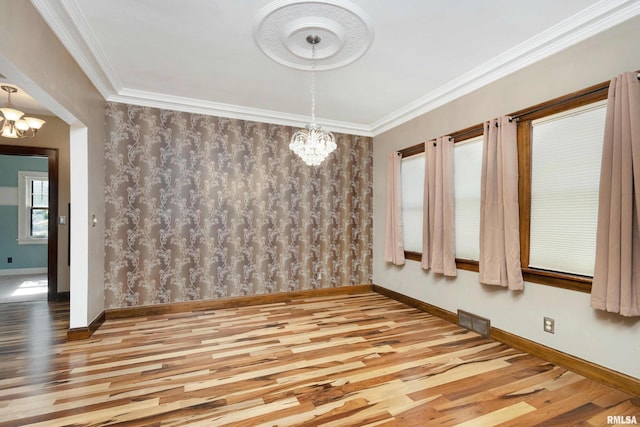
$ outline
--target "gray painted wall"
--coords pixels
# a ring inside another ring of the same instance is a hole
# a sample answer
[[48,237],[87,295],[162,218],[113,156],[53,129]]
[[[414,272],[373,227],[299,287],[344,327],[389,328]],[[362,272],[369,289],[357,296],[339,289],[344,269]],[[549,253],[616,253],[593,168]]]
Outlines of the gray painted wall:
[[[13,37],[0,37],[0,73],[19,86],[67,124],[69,155],[68,159],[71,209],[71,267],[61,270],[69,273],[69,288],[71,292],[70,315],[70,328],[84,328],[101,315],[104,308],[104,182],[105,100],[64,47],[33,6],[34,1],[0,0],[0,9],[6,13],[0,14],[0,29]],[[59,251],[59,262],[66,262],[65,251]],[[58,2],[46,2],[52,7],[64,7]],[[90,223],[95,214],[96,224]]]
[[[374,138],[374,244],[373,267],[374,283],[453,312],[462,309],[490,319],[492,326],[572,355],[635,377],[640,379],[640,318],[624,318],[618,315],[591,309],[588,294],[527,282],[523,292],[511,292],[498,287],[480,285],[477,273],[459,270],[457,279],[446,279],[442,276],[421,270],[419,262],[409,261],[403,267],[396,267],[384,261],[386,178],[386,156],[391,151],[401,149],[443,135],[603,82],[622,72],[640,69],[640,16],[628,21],[550,57],[501,79],[491,84],[386,132]],[[555,334],[544,333],[542,328],[544,315],[555,319]]]

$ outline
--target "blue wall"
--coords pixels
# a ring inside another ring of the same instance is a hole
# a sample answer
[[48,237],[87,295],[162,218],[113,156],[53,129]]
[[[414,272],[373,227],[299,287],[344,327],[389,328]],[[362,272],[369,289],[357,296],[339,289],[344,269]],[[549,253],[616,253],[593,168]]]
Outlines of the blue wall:
[[[10,202],[0,199],[0,270],[31,268],[47,268],[47,244],[25,244],[19,245],[17,241],[18,229],[18,211],[17,200]],[[18,156],[0,155],[0,187],[13,188],[17,195],[18,179],[18,171],[48,171],[48,158],[24,156]],[[12,263],[7,263],[8,257],[14,258]]]

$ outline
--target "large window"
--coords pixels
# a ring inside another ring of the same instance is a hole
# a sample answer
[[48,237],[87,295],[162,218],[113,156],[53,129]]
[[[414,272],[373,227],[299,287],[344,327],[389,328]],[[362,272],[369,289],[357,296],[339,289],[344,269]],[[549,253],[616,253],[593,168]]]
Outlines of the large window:
[[529,266],[547,270],[592,276],[595,257],[599,181],[606,110],[605,103],[596,103],[533,121],[532,127],[530,243]]
[[425,173],[425,152],[419,154],[403,158],[401,165],[402,207],[403,241],[405,251],[420,253],[422,250],[422,242],[423,228],[422,224],[423,218],[424,179]]
[[[460,259],[475,261],[479,259],[480,190],[482,153],[482,137],[476,137],[454,144],[454,164],[456,257]],[[405,251],[405,256],[409,259],[419,260],[422,249],[423,209],[425,162],[425,151],[404,156],[401,164],[403,240]]]
[[455,199],[455,222],[456,258],[476,261],[479,260],[479,243],[480,209],[482,154],[482,137],[478,137],[454,144],[454,177]]
[[[595,256],[599,182],[608,82],[509,114],[518,121],[518,152],[521,264],[525,280],[585,292],[590,292]],[[455,171],[456,261],[457,268],[478,271],[480,198],[483,123],[450,134],[456,142],[454,151]],[[420,260],[422,229],[422,199],[424,172],[424,152],[423,143],[402,149],[403,221],[406,259]]]
[[21,244],[46,244],[48,240],[49,202],[49,185],[47,172],[25,171],[18,172],[19,177],[18,232],[19,230],[18,242]]

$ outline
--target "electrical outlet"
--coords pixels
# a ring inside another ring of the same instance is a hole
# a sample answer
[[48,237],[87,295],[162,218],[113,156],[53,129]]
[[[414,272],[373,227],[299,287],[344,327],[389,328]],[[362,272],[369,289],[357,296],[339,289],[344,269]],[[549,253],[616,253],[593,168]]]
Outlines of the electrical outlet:
[[544,317],[543,326],[544,331],[550,333],[554,334],[554,319],[548,317]]
[[7,263],[11,263],[13,262],[13,258],[12,257],[8,257],[7,259]]

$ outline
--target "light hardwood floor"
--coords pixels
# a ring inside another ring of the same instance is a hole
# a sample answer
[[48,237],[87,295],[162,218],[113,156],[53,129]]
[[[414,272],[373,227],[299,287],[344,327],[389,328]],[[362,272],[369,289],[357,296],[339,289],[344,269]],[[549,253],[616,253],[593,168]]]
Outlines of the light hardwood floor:
[[68,304],[36,302],[0,306],[0,426],[97,426],[116,425],[139,426],[450,426],[610,425],[608,416],[635,416],[640,423],[640,408],[638,399],[473,333],[376,293],[312,298],[283,303],[106,321],[90,340],[65,342]]
[[22,275],[0,276],[0,303],[11,303],[23,301],[47,301],[48,285],[47,274],[32,274],[30,275]]

